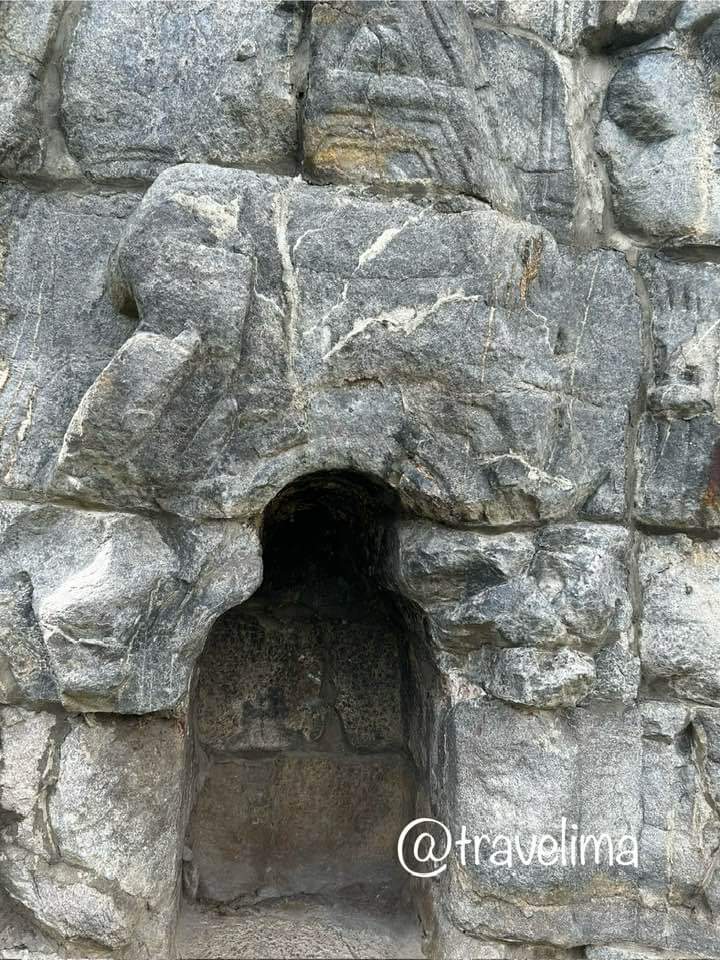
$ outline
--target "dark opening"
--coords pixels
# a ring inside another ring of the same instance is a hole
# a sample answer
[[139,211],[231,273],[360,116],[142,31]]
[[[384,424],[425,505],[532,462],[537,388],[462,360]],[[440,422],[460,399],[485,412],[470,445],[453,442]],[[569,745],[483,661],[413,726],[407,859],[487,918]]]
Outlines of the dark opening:
[[416,772],[407,746],[411,663],[408,628],[381,577],[384,540],[398,508],[391,490],[360,476],[329,472],[300,479],[281,492],[266,510],[261,531],[264,568],[263,585],[253,597],[221,618],[212,631],[198,667],[195,718],[198,792],[188,834],[192,853],[194,896],[201,902],[241,905],[271,902],[278,898],[338,896],[388,911],[408,908],[408,878],[396,860],[396,842],[401,829],[416,815]]

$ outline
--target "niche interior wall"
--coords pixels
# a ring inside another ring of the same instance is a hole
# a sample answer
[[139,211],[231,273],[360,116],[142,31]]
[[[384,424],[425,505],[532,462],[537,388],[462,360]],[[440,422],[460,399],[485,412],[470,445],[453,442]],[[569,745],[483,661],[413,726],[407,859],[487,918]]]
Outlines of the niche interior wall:
[[[440,960],[705,960],[720,958],[720,424],[720,6],[712,0],[498,0],[458,2],[19,2],[0,3],[0,957],[148,960],[199,957],[422,957]],[[410,878],[396,859],[397,832],[415,817],[435,817],[453,833],[557,836],[563,819],[587,833],[637,838],[638,863],[505,864],[452,857],[435,879]]]

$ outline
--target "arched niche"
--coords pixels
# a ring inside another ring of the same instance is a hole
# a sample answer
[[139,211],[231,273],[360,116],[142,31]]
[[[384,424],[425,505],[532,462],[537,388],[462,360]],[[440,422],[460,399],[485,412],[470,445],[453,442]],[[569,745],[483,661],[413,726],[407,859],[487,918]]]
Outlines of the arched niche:
[[[217,620],[198,663],[192,696],[193,786],[184,871],[184,902],[180,926],[180,955],[195,955],[200,947],[220,950],[212,936],[272,938],[293,916],[302,930],[298,955],[331,949],[338,930],[360,937],[360,947],[377,956],[419,956],[418,893],[398,862],[396,846],[401,829],[426,805],[427,746],[421,732],[426,667],[420,629],[412,610],[390,589],[387,577],[388,544],[400,509],[394,492],[384,484],[352,472],[329,471],[301,477],[282,490],[265,509],[261,525],[264,577],[255,595]],[[220,912],[226,920],[207,921]]]

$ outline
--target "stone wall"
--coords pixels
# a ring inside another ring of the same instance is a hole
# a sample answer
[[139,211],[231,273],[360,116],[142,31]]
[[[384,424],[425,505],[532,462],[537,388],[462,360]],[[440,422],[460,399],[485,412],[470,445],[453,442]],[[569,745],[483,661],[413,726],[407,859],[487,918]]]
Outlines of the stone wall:
[[[181,903],[308,893],[370,876],[388,884],[395,829],[413,811],[489,833],[556,833],[560,821],[639,838],[639,865],[503,869],[457,861],[413,892],[433,960],[636,960],[720,958],[720,427],[717,372],[720,343],[720,6],[713,0],[470,0],[463,2],[35,2],[0,3],[0,738],[0,956],[174,957]],[[296,484],[309,484],[354,558],[353,576],[317,565],[287,530],[268,542],[268,528]],[[272,823],[320,816],[334,810],[321,865],[261,880],[284,841]],[[357,864],[342,839],[362,813],[377,828]]]

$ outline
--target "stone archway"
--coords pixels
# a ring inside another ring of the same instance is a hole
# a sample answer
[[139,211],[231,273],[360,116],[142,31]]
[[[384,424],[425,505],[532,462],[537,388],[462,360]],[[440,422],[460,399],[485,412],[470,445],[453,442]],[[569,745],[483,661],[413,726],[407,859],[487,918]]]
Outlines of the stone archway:
[[[422,640],[407,607],[388,586],[388,539],[399,512],[397,497],[390,487],[350,471],[326,471],[305,476],[285,487],[265,509],[261,530],[264,576],[258,592],[215,622],[199,661],[192,696],[194,802],[188,829],[184,871],[184,898],[178,941],[179,956],[252,956],[248,942],[274,944],[275,956],[328,955],[342,948],[338,935],[353,939],[356,956],[421,957],[417,894],[397,858],[397,840],[403,828],[427,802],[428,745],[415,736],[423,698]],[[285,928],[291,920],[304,931],[288,944]]]

